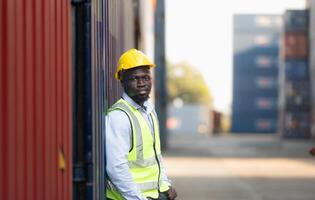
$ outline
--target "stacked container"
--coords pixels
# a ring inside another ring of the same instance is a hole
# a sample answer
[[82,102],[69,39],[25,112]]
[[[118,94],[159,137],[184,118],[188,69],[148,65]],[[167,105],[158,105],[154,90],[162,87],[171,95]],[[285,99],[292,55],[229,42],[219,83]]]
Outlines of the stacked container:
[[282,21],[280,15],[251,15],[239,14],[234,16],[234,47],[233,51],[234,55],[233,66],[233,95],[232,118],[232,132],[239,133],[272,133],[276,132],[277,119],[278,83],[278,70],[279,44]]
[[280,73],[280,102],[279,100],[280,110],[279,119],[280,125],[280,133],[285,138],[310,138],[310,86],[309,75],[308,52],[308,10],[287,10],[284,15],[284,30],[281,48],[281,65],[279,75]]
[[311,101],[311,138],[315,138],[315,90],[315,1],[313,0],[307,0],[307,5],[309,9],[309,50],[310,50],[309,55],[309,59],[310,65],[309,63],[310,69],[310,81]]

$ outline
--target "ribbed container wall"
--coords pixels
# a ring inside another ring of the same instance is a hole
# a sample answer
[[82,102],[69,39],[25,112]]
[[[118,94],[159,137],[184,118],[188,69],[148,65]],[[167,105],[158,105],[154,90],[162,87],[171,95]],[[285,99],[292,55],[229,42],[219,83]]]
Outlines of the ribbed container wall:
[[309,59],[310,65],[310,80],[311,100],[311,134],[312,138],[315,138],[315,2],[314,0],[310,0],[308,1],[309,5],[309,21],[309,33],[310,55]]
[[105,31],[106,30],[105,23],[105,2],[102,0],[96,0],[92,2],[91,10],[92,8],[91,25],[91,64],[92,68],[91,73],[91,86],[92,90],[91,94],[92,98],[92,119],[91,121],[93,125],[92,134],[93,141],[91,146],[93,154],[93,187],[93,199],[101,199],[104,197],[105,191],[104,192],[105,186],[104,180],[105,174],[105,155],[104,142],[105,140],[103,132],[104,125],[104,108],[105,98],[104,93],[105,89],[104,84],[104,69],[105,59],[104,55],[105,51],[104,45]]
[[280,16],[276,15],[252,15],[240,14],[234,16],[234,32],[233,51],[234,55],[233,60],[233,94],[232,117],[232,132],[239,133],[273,133],[276,131],[277,123],[278,82],[278,65],[280,29],[282,21]]
[[138,40],[140,36],[139,29],[139,25],[137,22],[138,12],[135,8],[139,5],[139,1],[129,0],[110,0],[108,1],[104,1],[105,6],[104,15],[105,13],[104,46],[104,64],[102,69],[104,76],[104,80],[103,84],[105,88],[104,93],[104,98],[103,113],[106,113],[108,108],[116,101],[120,98],[122,93],[122,89],[120,81],[116,80],[114,76],[116,69],[118,60],[121,54],[131,48],[138,48]]
[[[95,178],[94,185],[97,186],[103,185],[104,154],[103,143],[105,138],[102,132],[104,125],[104,109],[108,108],[115,101],[120,98],[122,89],[119,81],[117,81],[114,77],[119,56],[125,51],[131,48],[135,48],[135,26],[134,1],[130,0],[113,0],[109,1],[97,0],[92,2],[92,52],[92,93],[93,111],[92,122],[94,123],[93,136],[94,151],[93,153],[95,162],[94,176]],[[104,190],[97,188],[94,188],[95,199],[101,199],[104,193]]]
[[0,6],[0,91],[0,200],[67,200],[72,199],[72,166],[71,135],[72,131],[71,80],[70,43],[70,1],[58,0],[1,0]]
[[281,54],[280,81],[279,94],[280,92],[279,126],[279,131],[282,137],[287,138],[310,138],[310,102],[311,98],[310,87],[309,64],[308,56],[309,52],[308,43],[309,45],[308,34],[308,22],[309,14],[308,10],[287,10],[284,15],[284,31],[282,35]]
[[135,15],[134,11],[132,10],[134,1],[130,0],[126,1],[120,0],[112,0],[107,2],[105,13],[106,13],[106,27],[107,27],[105,35],[106,35],[104,45],[105,43],[105,70],[104,68],[105,76],[105,98],[106,102],[105,107],[107,108],[110,106],[121,96],[122,90],[120,82],[115,79],[114,76],[116,70],[116,66],[120,55],[125,51],[131,48],[137,48],[136,33],[137,28],[135,22],[136,22]]
[[105,131],[105,115],[109,106],[121,96],[122,89],[119,82],[114,77],[117,61],[122,52],[128,49],[136,47],[135,29],[134,4],[137,1],[129,0],[97,0],[91,1],[77,2],[73,3],[73,34],[75,35],[74,46],[75,50],[74,57],[75,86],[74,91],[75,101],[75,112],[74,135],[73,139],[74,143],[74,199],[103,199],[105,192],[105,151],[104,147],[106,134]]

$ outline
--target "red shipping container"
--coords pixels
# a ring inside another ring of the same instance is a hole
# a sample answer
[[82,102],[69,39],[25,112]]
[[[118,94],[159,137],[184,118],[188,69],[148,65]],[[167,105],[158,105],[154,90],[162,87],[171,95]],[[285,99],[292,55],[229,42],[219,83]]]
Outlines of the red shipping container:
[[212,112],[212,117],[211,115],[213,122],[212,120],[213,124],[213,133],[218,133],[222,132],[222,113],[218,112],[214,110]]
[[72,199],[72,157],[71,136],[72,132],[71,89],[71,65],[70,60],[71,56],[70,47],[70,7],[71,1],[57,0],[0,0],[0,92],[1,96],[0,103],[0,200],[67,200]]
[[304,59],[308,57],[308,38],[307,33],[300,32],[290,33],[292,32],[288,33],[285,33],[284,36],[284,40],[282,48],[283,55],[285,59]]

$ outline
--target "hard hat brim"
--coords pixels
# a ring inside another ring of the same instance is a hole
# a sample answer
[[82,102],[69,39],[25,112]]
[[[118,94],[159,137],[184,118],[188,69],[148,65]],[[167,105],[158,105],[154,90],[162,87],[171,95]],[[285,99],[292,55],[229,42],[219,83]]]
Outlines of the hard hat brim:
[[121,80],[121,76],[118,74],[122,71],[127,71],[127,70],[136,68],[141,67],[145,67],[146,66],[150,68],[150,69],[156,67],[156,64],[152,63],[153,64],[149,64],[136,66],[130,67],[132,68],[124,69],[124,68],[120,70],[115,73],[115,78],[120,81]]
[[147,66],[150,68],[155,67],[155,64],[142,52],[136,49],[132,48],[121,55],[118,61],[117,68],[115,75],[115,77],[117,80],[121,80],[121,78],[119,76],[120,72],[124,70],[127,70],[138,67]]

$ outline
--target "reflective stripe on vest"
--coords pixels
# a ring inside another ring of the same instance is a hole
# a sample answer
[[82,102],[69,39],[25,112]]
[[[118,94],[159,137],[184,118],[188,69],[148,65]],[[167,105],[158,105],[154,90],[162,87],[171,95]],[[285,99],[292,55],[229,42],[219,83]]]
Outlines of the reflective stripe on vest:
[[[156,182],[146,182],[144,183],[136,183],[136,184],[140,190],[140,191],[144,192],[143,191],[151,190],[152,188],[156,188],[158,187],[158,183]],[[107,188],[111,189],[112,190],[118,191],[114,185],[112,184],[110,180],[107,180]],[[160,184],[162,184],[162,181],[160,181]]]
[[138,188],[142,191],[146,191],[152,189],[152,188],[156,188],[158,187],[158,183],[156,182],[147,182],[145,183],[137,183]]
[[141,128],[139,122],[137,118],[133,113],[128,106],[121,102],[117,102],[113,107],[113,109],[119,109],[123,111],[127,112],[128,116],[132,118],[132,122],[134,123],[131,123],[134,127],[136,134],[136,144],[137,158],[139,157],[143,158],[143,145],[142,139]]
[[[135,160],[129,160],[128,158],[128,165],[130,169],[145,168],[153,166],[158,166],[158,163],[161,159],[160,151],[157,152],[158,154],[145,159],[144,158],[143,140],[142,129],[138,118],[141,114],[137,117],[133,110],[127,104],[127,102],[122,99],[115,103],[109,111],[115,110],[116,109],[121,110],[126,113],[129,119],[131,120],[132,138],[135,138],[135,141],[132,142],[132,148],[135,148],[136,152]],[[141,183],[136,183],[141,191],[151,190],[158,189],[159,184],[158,183],[158,177],[156,181],[152,181]],[[150,114],[152,121],[154,130],[152,137],[153,141],[155,141],[157,132],[155,128],[154,127],[158,127],[156,113],[152,112]],[[155,146],[152,148],[156,148]]]
[[[139,122],[137,118],[126,104],[122,102],[117,102],[113,107],[113,109],[124,109],[122,110],[127,112],[127,113],[132,119],[136,134],[136,144],[137,157],[136,161],[128,161],[128,164],[130,168],[144,167],[148,167],[153,165],[156,164],[156,157],[154,156],[150,158],[148,158],[144,160],[143,157],[143,142],[142,138],[141,129]],[[161,159],[161,155],[158,155],[157,154],[159,162]],[[155,116],[156,118],[156,113],[153,112]]]
[[[138,159],[135,161],[129,161],[128,164],[129,167],[132,168],[147,167],[152,166],[156,164],[156,158],[155,156],[144,160],[142,159]],[[157,156],[159,161],[161,160],[161,155],[159,155]]]

